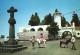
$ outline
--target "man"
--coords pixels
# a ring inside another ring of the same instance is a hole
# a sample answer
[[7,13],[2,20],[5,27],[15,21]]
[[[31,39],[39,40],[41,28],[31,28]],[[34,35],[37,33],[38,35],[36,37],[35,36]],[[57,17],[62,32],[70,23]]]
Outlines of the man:
[[73,50],[76,50],[75,45],[75,35],[73,35],[71,39],[71,42],[73,46],[72,47]]
[[35,36],[33,36],[32,39],[32,46],[34,50],[35,48]]

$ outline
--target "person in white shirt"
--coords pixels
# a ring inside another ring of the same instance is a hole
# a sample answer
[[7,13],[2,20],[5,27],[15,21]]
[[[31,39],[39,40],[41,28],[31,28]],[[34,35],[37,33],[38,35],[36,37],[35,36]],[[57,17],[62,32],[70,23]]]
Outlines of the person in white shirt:
[[73,35],[71,39],[72,47],[73,50],[76,50],[75,44],[76,38],[75,40],[75,35]]

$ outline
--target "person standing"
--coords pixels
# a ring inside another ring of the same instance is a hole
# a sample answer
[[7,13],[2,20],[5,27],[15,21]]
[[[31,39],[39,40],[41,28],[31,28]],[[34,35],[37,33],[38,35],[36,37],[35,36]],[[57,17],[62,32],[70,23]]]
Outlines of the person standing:
[[32,48],[35,49],[35,36],[33,36],[32,39]]
[[73,35],[71,39],[72,47],[73,50],[76,50],[75,43],[76,39],[75,41],[75,35]]

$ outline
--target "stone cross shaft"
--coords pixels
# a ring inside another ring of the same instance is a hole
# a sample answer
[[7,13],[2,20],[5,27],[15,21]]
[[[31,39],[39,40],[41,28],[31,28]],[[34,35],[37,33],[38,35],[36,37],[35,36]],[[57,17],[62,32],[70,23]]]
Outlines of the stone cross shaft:
[[14,7],[12,7],[8,10],[7,11],[9,14],[10,12],[10,18],[14,18],[14,12],[17,12],[17,9],[14,9]]
[[9,14],[10,12],[10,17],[8,21],[9,25],[10,23],[9,32],[9,38],[8,43],[9,45],[13,45],[17,44],[17,41],[15,39],[15,25],[13,24],[16,24],[16,20],[14,18],[14,12],[17,12],[17,9],[14,9],[14,7],[12,7],[8,10],[7,11]]

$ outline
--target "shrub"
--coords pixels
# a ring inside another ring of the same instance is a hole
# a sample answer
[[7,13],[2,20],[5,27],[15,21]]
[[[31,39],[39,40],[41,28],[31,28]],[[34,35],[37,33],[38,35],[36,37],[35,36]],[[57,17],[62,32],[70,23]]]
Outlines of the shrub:
[[1,35],[1,38],[4,38],[4,35]]

